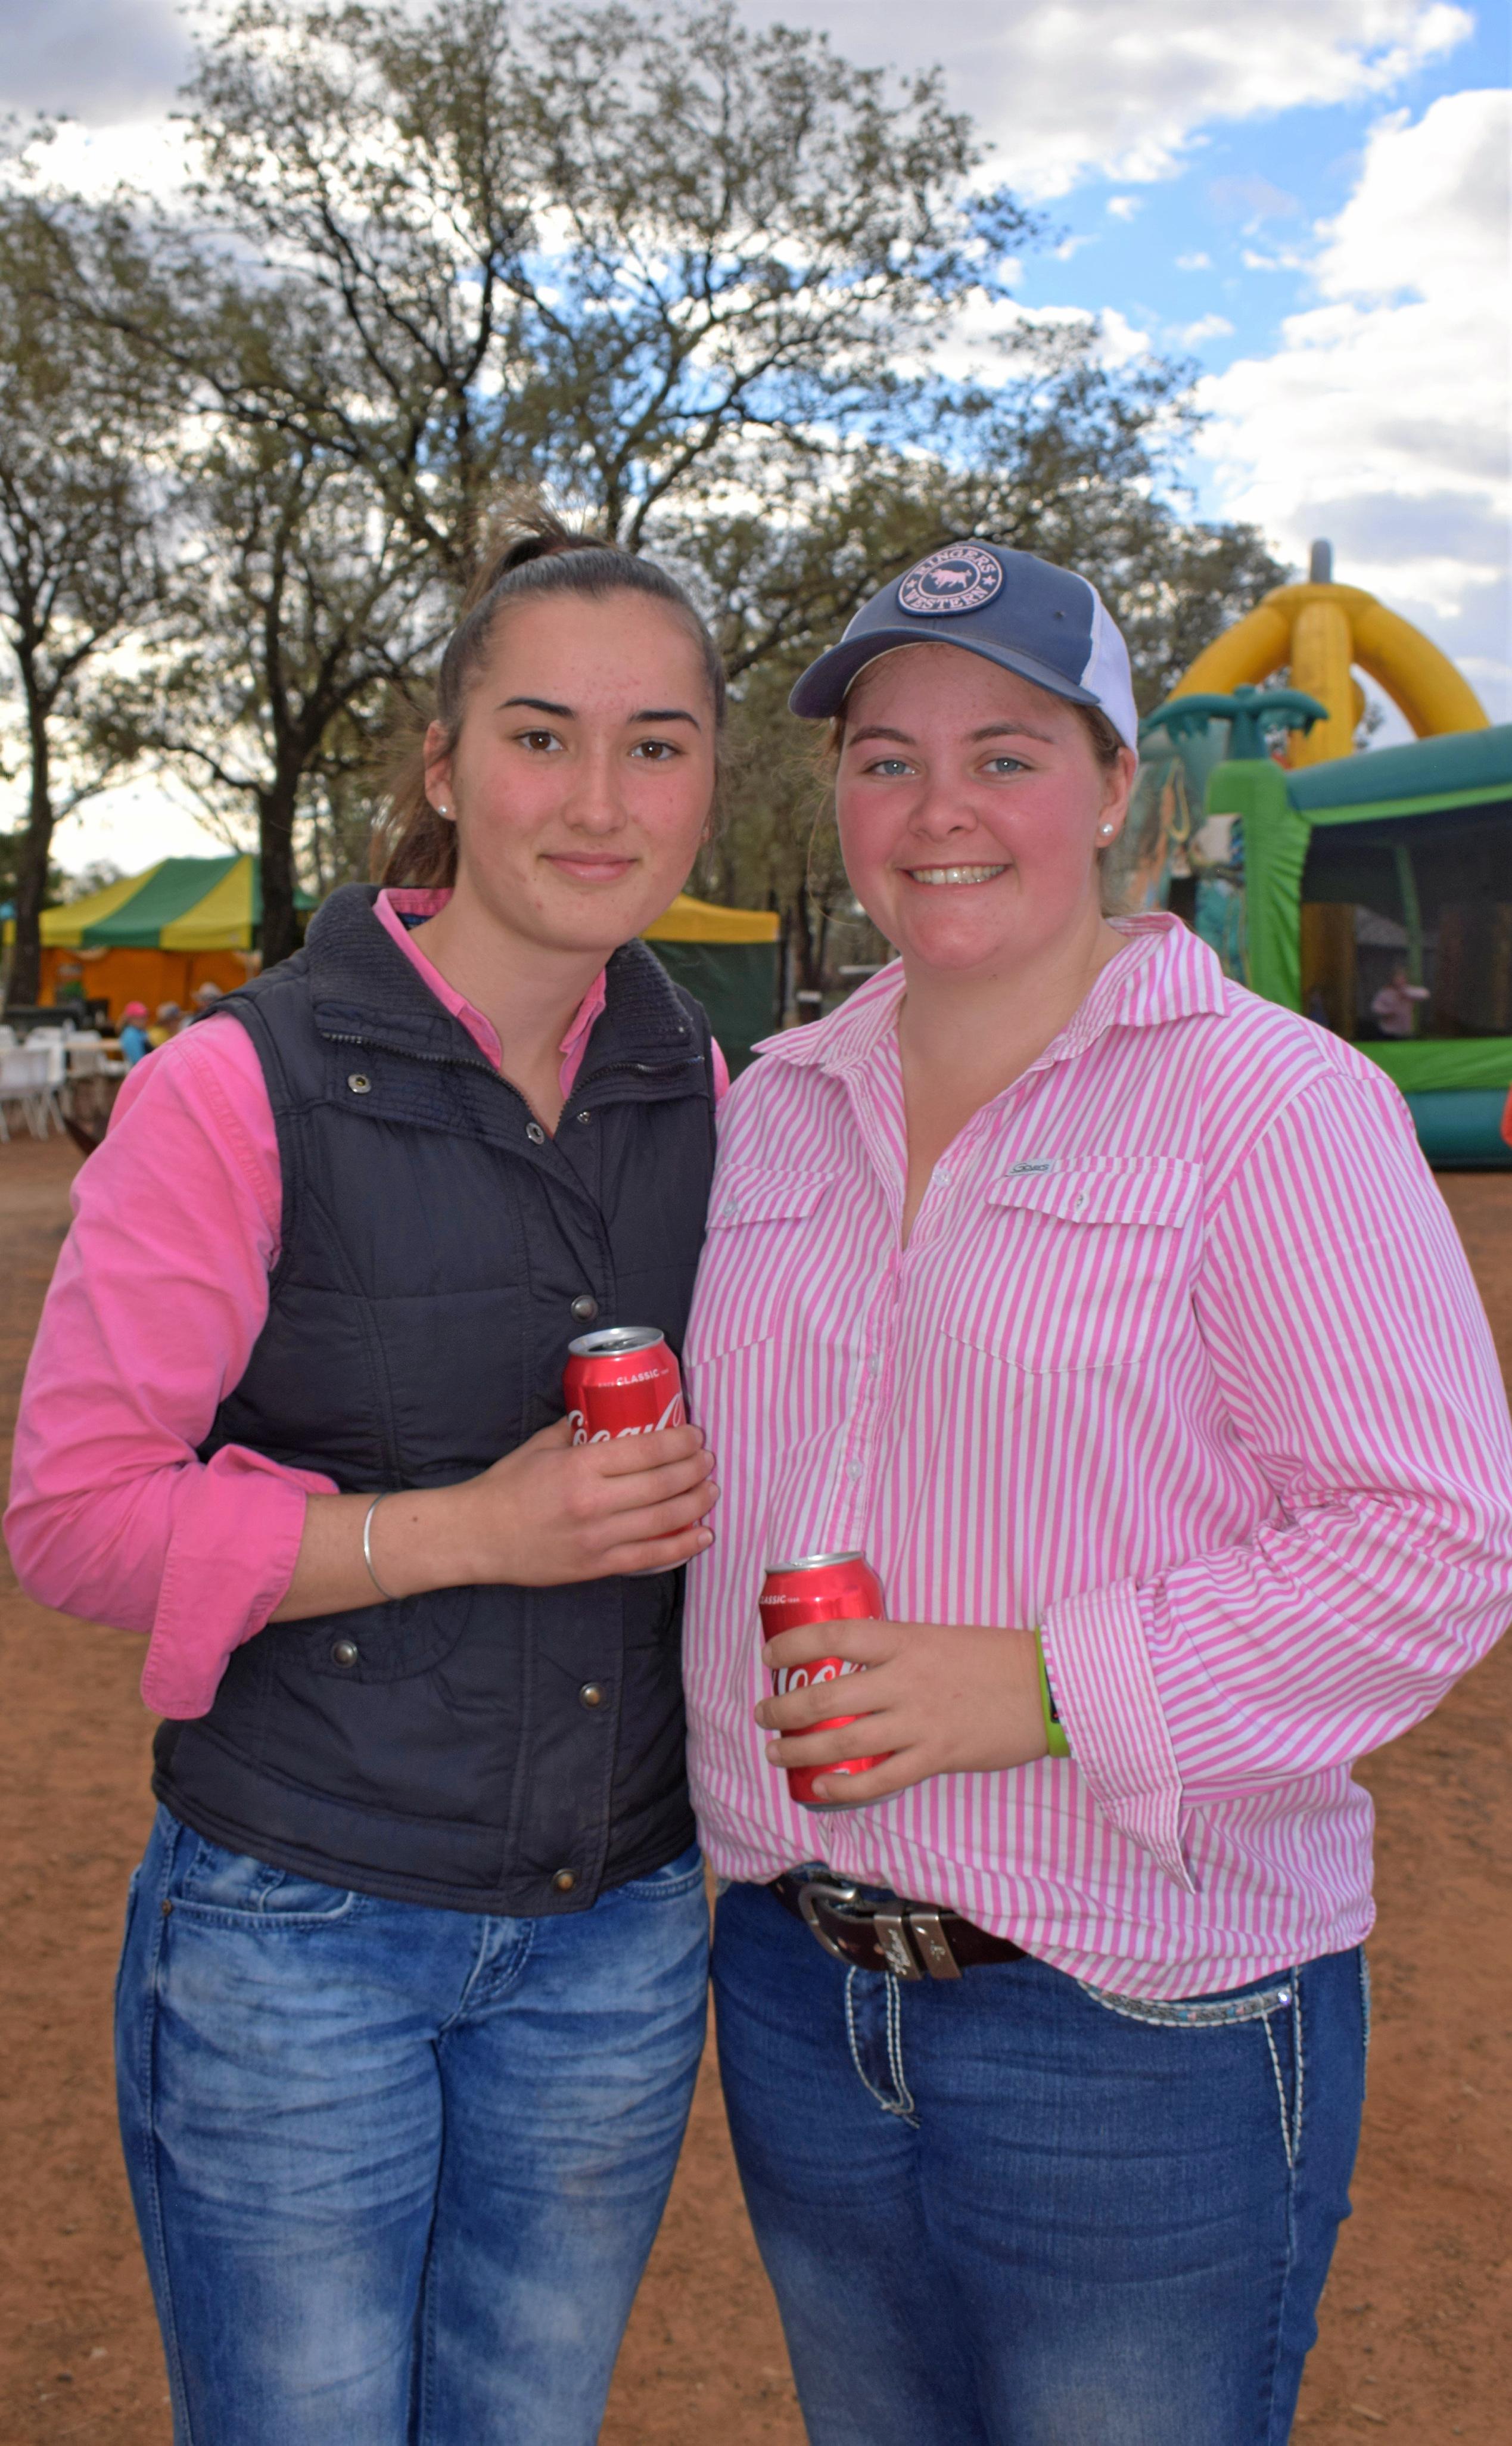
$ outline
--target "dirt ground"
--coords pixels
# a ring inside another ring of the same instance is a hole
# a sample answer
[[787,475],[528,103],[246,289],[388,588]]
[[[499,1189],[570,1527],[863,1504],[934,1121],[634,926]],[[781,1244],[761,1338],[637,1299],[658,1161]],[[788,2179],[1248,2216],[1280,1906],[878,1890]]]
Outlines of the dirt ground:
[[[1508,1948],[1506,1860],[1512,1850],[1512,1642],[1505,1643],[1428,1723],[1366,1765],[1380,1817],[1380,1922],[1371,1947],[1378,2015],[1353,2220],[1342,2235],[1297,2421],[1304,2446],[1335,2446],[1382,2434],[1421,2446],[1503,2446],[1512,2431],[1507,2267],[1512,2257],[1512,1948]],[[0,2136],[8,2198],[0,2229],[0,2446],[168,2446],[167,2393],[114,2132],[109,2063],[110,1992],[125,1879],[146,1835],[149,1722],[138,1701],[139,1642],[31,1606],[0,1567],[0,1843],[5,2064]],[[672,2198],[619,2364],[602,2446],[802,2446],[775,2308],[744,2219],[710,2060]],[[7,1436],[32,1328],[65,1226],[74,1150],[28,1140],[0,1147],[0,1420]],[[1505,1365],[1512,1369],[1512,1177],[1458,1176],[1443,1181],[1485,1296]]]

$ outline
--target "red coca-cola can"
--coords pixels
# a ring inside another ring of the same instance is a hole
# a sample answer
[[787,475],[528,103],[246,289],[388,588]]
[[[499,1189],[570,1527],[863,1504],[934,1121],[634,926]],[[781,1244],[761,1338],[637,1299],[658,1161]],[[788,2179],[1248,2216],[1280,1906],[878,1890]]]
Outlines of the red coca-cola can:
[[[782,1631],[809,1623],[886,1619],[885,1601],[880,1582],[861,1552],[855,1552],[807,1556],[768,1564],[759,1601],[763,1644]],[[791,1797],[807,1808],[819,1809],[858,1805],[815,1798],[813,1778],[863,1773],[884,1762],[884,1754],[787,1770]],[[804,1665],[773,1670],[774,1695],[837,1681],[860,1668],[840,1655],[827,1656]],[[838,1715],[808,1729],[836,1729],[858,1721],[854,1716]]]
[[680,1367],[661,1330],[646,1326],[603,1328],[571,1341],[564,1383],[564,1402],[572,1423],[574,1446],[678,1427],[686,1421]]

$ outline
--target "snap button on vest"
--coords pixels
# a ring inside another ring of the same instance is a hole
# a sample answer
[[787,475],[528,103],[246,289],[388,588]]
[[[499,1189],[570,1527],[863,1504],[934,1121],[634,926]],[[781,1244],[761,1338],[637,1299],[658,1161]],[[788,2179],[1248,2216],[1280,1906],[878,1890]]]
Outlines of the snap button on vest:
[[585,1109],[576,1114],[575,1119],[581,1124],[586,1124],[591,1121],[591,1111]]
[[371,1082],[366,1075],[359,1073],[348,1074],[346,1082],[350,1091],[355,1094],[364,1095],[370,1092]]
[[579,1294],[570,1302],[570,1313],[575,1320],[585,1323],[590,1322],[598,1315],[598,1303],[590,1294]]
[[559,1892],[566,1893],[574,1890],[577,1881],[575,1874],[570,1869],[561,1869],[552,1876],[551,1883],[553,1889]]
[[342,1638],[334,1642],[331,1648],[332,1661],[339,1666],[353,1667],[360,1660],[361,1651],[356,1643],[348,1638]]
[[526,1126],[526,1136],[532,1144],[539,1145],[544,1144],[547,1133],[538,1122],[532,1120]]
[[596,1709],[604,1703],[605,1693],[601,1684],[589,1682],[581,1686],[578,1693],[579,1701],[587,1709]]

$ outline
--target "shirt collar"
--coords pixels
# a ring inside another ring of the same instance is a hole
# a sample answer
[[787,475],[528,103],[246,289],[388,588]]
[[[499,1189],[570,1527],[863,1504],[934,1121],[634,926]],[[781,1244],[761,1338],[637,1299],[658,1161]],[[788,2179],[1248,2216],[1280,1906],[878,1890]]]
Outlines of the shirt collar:
[[[412,928],[438,914],[453,895],[446,888],[391,887],[379,893],[375,905],[380,922],[406,953],[442,1007],[462,1024],[495,1068],[502,1066],[502,1047],[492,1023],[443,976],[414,939]],[[607,1005],[607,970],[601,970],[581,1003],[558,1048],[562,1060],[558,1082],[564,1097],[570,1095],[589,1035]]]
[[[1113,1025],[1146,1027],[1224,1010],[1226,980],[1215,953],[1181,919],[1167,912],[1149,912],[1110,920],[1115,931],[1129,938],[1125,947],[1100,973],[1064,1030],[1040,1058],[1040,1063],[1075,1056]],[[893,1028],[905,984],[902,961],[894,960],[824,1020],[768,1038],[755,1048],[765,1057],[833,1074],[865,1066]]]

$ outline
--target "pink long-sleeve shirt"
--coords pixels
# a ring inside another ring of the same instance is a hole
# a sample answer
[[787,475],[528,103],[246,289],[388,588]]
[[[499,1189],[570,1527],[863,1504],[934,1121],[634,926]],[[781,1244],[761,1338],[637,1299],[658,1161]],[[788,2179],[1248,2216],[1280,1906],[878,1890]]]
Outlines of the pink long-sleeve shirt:
[[[972,1119],[937,1165],[906,1247],[900,1240],[906,1153],[893,966],[824,1022],[773,1042],[726,1103],[704,1255],[683,1355],[693,1407],[719,1456],[722,1496],[716,1545],[691,1566],[685,1641],[694,1799],[713,1866],[729,1878],[765,1879],[806,1860],[959,1910],[1070,1973],[1139,1997],[1173,1997],[1237,1984],[1362,1939],[1371,1923],[1372,1804],[1350,1766],[1428,1711],[1512,1616],[1512,1425],[1481,1300],[1398,1094],[1378,1069],[1336,1038],[1226,982],[1213,954],[1173,918],[1122,920],[1129,941],[1045,1054]],[[1038,1628],[1073,1758],[935,1778],[857,1812],[814,1816],[792,1804],[751,1713],[764,1687],[756,1600],[768,1558],[858,1548],[879,1571],[893,1620]]]
[[[165,1717],[195,1718],[210,1708],[230,1653],[267,1624],[287,1592],[299,1552],[308,1494],[335,1492],[334,1481],[231,1444],[201,1464],[196,1456],[222,1399],[239,1381],[269,1313],[269,1274],[278,1256],[283,1188],[275,1126],[258,1057],[248,1032],[232,1018],[185,1030],[135,1067],[121,1084],[105,1141],[82,1169],[73,1187],[74,1220],[56,1269],[26,1377],[4,1529],[17,1574],[31,1594],[57,1609],[149,1635],[140,1691],[147,1705]],[[437,997],[498,1068],[503,1051],[493,1024],[442,977],[406,926],[436,914],[449,894],[403,889],[379,894],[376,913]],[[569,1096],[607,991],[601,971],[562,1040],[559,1084]],[[714,1047],[716,1095],[729,1084],[720,1052]]]

